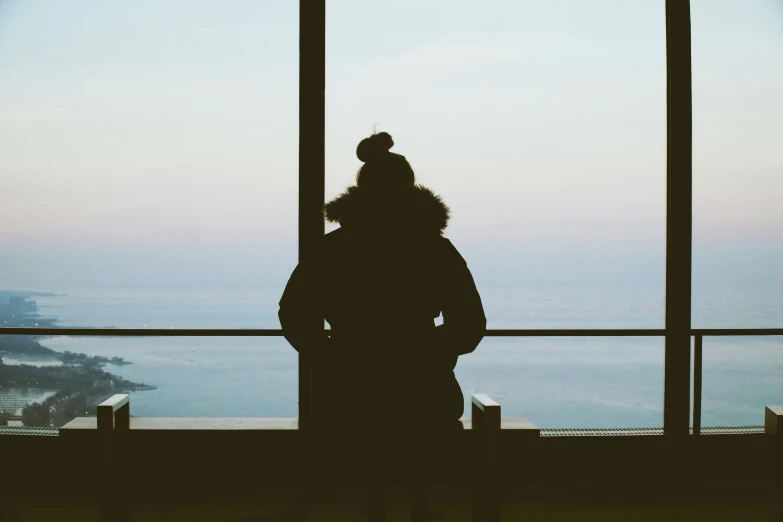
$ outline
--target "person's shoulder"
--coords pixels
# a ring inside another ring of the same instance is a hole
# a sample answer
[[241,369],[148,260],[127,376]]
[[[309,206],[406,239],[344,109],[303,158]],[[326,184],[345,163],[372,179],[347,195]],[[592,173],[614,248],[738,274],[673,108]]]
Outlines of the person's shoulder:
[[325,234],[321,243],[324,247],[328,247],[333,246],[342,242],[346,240],[346,232],[344,228],[341,227]]
[[457,261],[465,262],[462,256],[452,242],[448,238],[441,235],[438,235],[436,239],[437,251],[442,260],[451,261]]
[[340,255],[341,252],[345,251],[348,246],[348,235],[349,235],[345,229],[341,227],[324,235],[320,243],[321,255],[327,258],[332,258]]
[[450,240],[446,237],[441,235],[437,235],[434,240],[437,245],[441,250],[451,252],[457,252],[456,248]]
[[337,229],[321,236],[310,246],[308,258],[305,261],[308,265],[320,263],[324,258],[330,256],[335,250],[339,250],[341,244],[344,240],[344,233],[341,229]]

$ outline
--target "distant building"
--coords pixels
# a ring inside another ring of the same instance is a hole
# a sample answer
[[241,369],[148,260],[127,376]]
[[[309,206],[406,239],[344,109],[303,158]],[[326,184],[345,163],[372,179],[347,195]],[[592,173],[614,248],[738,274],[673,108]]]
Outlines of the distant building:
[[9,297],[9,309],[10,313],[14,314],[18,313],[22,313],[25,299],[24,297],[14,296]]
[[28,301],[25,297],[19,296],[11,296],[9,299],[8,310],[11,314],[37,312],[37,305],[36,301],[32,300]]

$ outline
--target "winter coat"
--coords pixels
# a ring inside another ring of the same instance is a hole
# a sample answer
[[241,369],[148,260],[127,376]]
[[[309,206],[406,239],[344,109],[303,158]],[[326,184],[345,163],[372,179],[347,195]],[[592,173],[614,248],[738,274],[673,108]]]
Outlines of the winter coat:
[[[324,236],[313,259],[303,259],[291,275],[280,303],[279,317],[286,340],[313,362],[313,414],[317,423],[383,423],[396,416],[395,422],[452,422],[463,414],[464,398],[453,372],[459,355],[474,351],[485,333],[486,321],[481,300],[466,262],[449,240],[443,237],[450,211],[437,195],[425,187],[353,187],[325,206],[326,220],[340,223],[340,228]],[[435,319],[442,313],[444,323],[436,328]],[[330,331],[323,330],[323,319],[330,323]]]

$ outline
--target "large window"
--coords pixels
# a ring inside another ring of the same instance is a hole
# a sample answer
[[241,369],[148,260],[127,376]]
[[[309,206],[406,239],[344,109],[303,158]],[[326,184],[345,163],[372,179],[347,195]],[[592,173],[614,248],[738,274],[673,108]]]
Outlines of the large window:
[[[360,164],[354,153],[357,143],[376,129],[392,133],[396,151],[407,156],[420,182],[441,194],[453,213],[446,234],[467,259],[483,299],[490,328],[663,328],[664,322],[666,191],[666,67],[664,2],[496,1],[486,3],[442,1],[422,2],[327,2],[327,199],[353,183]],[[663,342],[644,340],[486,338],[474,354],[461,358],[457,372],[467,394],[478,391],[500,395],[507,415],[523,415],[544,426],[660,426],[663,396]],[[641,401],[651,413],[648,417],[628,417],[626,411]],[[638,383],[638,372],[647,376],[640,398],[627,393]],[[575,418],[578,408],[592,413]]]
[[[236,329],[277,329],[277,302],[298,254],[319,239],[322,181],[327,201],[355,182],[355,146],[375,129],[390,132],[423,183],[442,195],[453,214],[446,234],[469,262],[484,302],[491,329],[656,329],[621,336],[490,336],[455,369],[466,394],[487,392],[503,403],[505,415],[524,416],[544,427],[660,427],[665,394],[668,431],[687,433],[689,328],[781,327],[781,205],[780,109],[783,9],[774,1],[694,0],[691,53],[687,2],[549,1],[338,1],[327,1],[325,70],[319,2],[290,2],[142,2],[0,2],[0,148],[4,194],[0,206],[0,327],[40,327],[47,336],[0,335],[0,421],[59,424],[114,391],[134,388],[133,413],[146,416],[291,416],[297,413],[297,376],[301,415],[307,417],[308,372],[282,337],[236,337]],[[781,339],[707,335],[704,339],[703,424],[760,424],[763,406],[781,394]],[[62,326],[167,330],[211,328],[215,337],[57,336]],[[690,55],[693,59],[693,143],[690,139]],[[688,264],[692,259],[692,302],[687,300]],[[321,139],[325,140],[325,173],[320,165]],[[319,82],[326,75],[325,111]],[[688,250],[692,209],[693,257]]]
[[[277,302],[296,259],[298,110],[298,4],[287,0],[223,2],[143,1],[129,3],[52,0],[32,3],[20,1],[0,2],[0,146],[2,185],[0,215],[0,290],[16,291],[0,295],[1,325],[137,328],[277,328]],[[133,394],[133,414],[172,416],[296,416],[296,354],[280,338],[110,338],[56,337],[36,341],[60,358],[65,351],[103,357],[121,357],[131,365],[100,364],[102,371],[158,389]],[[33,339],[26,348],[0,336],[0,354],[7,362],[4,374],[23,376],[11,363],[42,364],[53,355],[39,352]],[[3,307],[12,296],[27,303]],[[22,397],[10,387],[0,393]],[[101,386],[119,380],[101,377]]]

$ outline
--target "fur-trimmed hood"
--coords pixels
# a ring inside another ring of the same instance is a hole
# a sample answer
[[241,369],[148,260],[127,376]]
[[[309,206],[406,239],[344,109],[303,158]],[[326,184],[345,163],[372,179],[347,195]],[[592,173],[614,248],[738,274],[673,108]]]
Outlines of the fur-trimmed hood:
[[324,214],[329,222],[338,223],[343,227],[367,227],[373,229],[385,228],[412,229],[418,231],[443,233],[447,226],[450,210],[438,195],[431,190],[421,185],[415,185],[411,187],[364,187],[352,186],[340,195],[325,205]]

